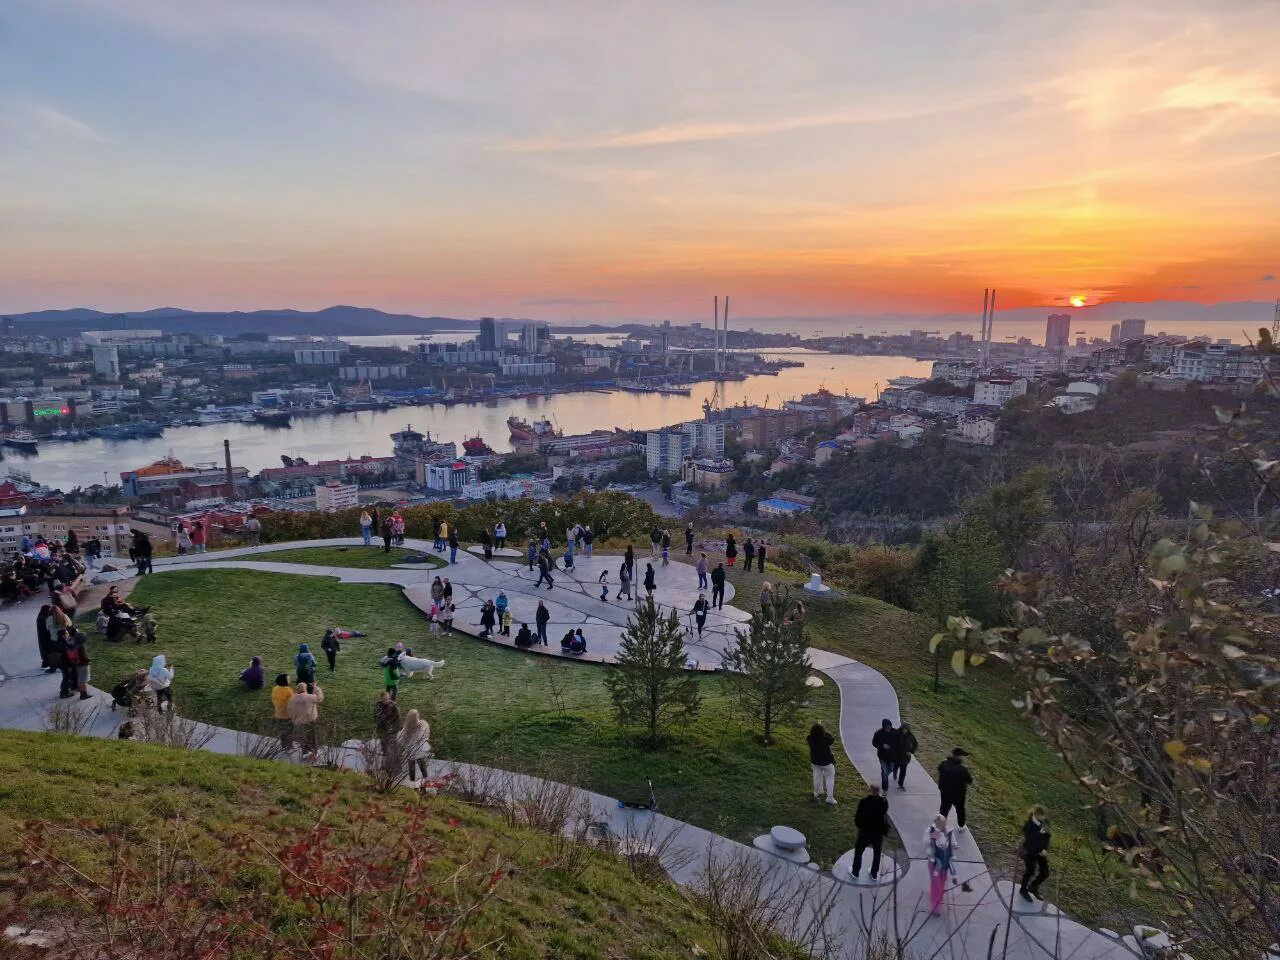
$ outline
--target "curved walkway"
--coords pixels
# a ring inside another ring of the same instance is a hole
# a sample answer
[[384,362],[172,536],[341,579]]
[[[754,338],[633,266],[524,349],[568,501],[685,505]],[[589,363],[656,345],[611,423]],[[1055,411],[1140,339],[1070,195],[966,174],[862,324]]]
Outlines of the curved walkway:
[[[926,918],[928,875],[921,862],[926,829],[938,807],[938,790],[924,768],[913,760],[904,791],[890,790],[890,817],[914,866],[891,887],[850,887],[673,818],[619,809],[614,799],[568,787],[621,837],[660,834],[672,837],[668,859],[675,880],[690,884],[710,852],[764,857],[777,884],[813,886],[815,901],[826,899],[855,957],[861,930],[870,925],[911,941],[910,951],[921,957],[987,957],[990,938],[1011,957],[1134,958],[1121,944],[1051,911],[1021,918],[1011,912],[1020,904],[998,891],[971,834],[962,834],[957,878],[972,887],[969,893],[957,886],[947,894],[948,909],[942,918]],[[616,556],[578,558],[573,572],[557,571],[553,590],[537,589],[525,564],[498,559],[491,562],[459,550],[458,562],[443,569],[406,563],[383,569],[348,568],[250,559],[256,555],[304,547],[338,546],[365,549],[357,537],[272,544],[155,560],[155,573],[185,569],[240,568],[292,574],[336,577],[347,583],[383,583],[401,586],[409,600],[424,610],[430,608],[430,584],[436,575],[452,579],[459,614],[454,629],[475,635],[480,602],[503,589],[510,599],[514,624],[531,619],[538,600],[544,600],[553,616],[548,631],[553,645],[532,652],[560,656],[557,631],[584,625],[591,651],[587,659],[610,662],[632,605],[617,600]],[[884,675],[848,657],[810,647],[810,662],[836,684],[841,699],[840,733],[845,752],[865,781],[878,781],[879,764],[869,740],[883,718],[901,720],[896,693]],[[34,618],[39,602],[36,598],[0,610],[0,625],[10,628],[0,645],[0,677],[7,673],[10,681],[0,683],[0,728],[41,730],[49,705],[57,701],[57,677],[38,671]],[[689,638],[702,669],[718,669],[721,649],[748,615],[729,604],[709,619],[702,642]],[[698,595],[693,565],[674,560],[667,568],[655,564],[656,598],[684,614]],[[503,783],[503,790],[537,792],[544,782],[523,775],[437,761],[433,773],[455,772],[468,779]],[[205,749],[226,754],[245,753],[246,735],[223,728],[209,728],[212,738]],[[115,715],[101,709],[89,734],[109,736],[116,730]],[[599,571],[612,569],[610,601],[599,600]],[[429,541],[406,540],[409,549],[432,553]],[[90,705],[109,706],[109,696],[99,693]],[[358,755],[352,750],[344,765],[358,767]],[[641,573],[648,558],[637,556]],[[732,598],[732,584],[726,584],[726,599]]]

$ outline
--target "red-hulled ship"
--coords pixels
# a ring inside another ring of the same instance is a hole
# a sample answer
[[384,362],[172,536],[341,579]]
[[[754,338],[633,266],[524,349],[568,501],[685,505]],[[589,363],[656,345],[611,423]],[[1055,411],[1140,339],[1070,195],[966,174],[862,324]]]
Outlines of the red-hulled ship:
[[477,435],[476,437],[465,439],[463,442],[464,453],[469,456],[483,456],[494,455],[495,451],[487,445],[483,439]]

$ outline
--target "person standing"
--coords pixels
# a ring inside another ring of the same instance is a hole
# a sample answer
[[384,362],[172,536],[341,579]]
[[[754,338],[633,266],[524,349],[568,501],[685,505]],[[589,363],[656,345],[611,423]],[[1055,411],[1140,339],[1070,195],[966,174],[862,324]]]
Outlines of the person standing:
[[248,536],[250,546],[260,545],[261,541],[261,521],[254,515],[250,514],[244,524],[244,529]]
[[392,700],[398,700],[398,687],[401,671],[401,663],[397,650],[393,647],[387,649],[387,654],[379,661],[383,669],[384,690]]
[[438,535],[439,541],[438,551],[442,552],[447,544],[452,529],[446,521],[442,520],[440,524]]
[[359,519],[359,523],[363,545],[366,546],[371,546],[372,528],[372,516],[366,511],[362,510]]
[[491,638],[497,618],[496,611],[492,601],[486,600],[483,604],[479,623],[482,628],[479,636],[486,639]]
[[725,554],[726,566],[733,568],[738,552],[736,540],[733,534],[729,533],[726,538]]
[[695,567],[698,579],[698,590],[704,590],[708,588],[708,561],[705,553],[701,553]]
[[[197,519],[193,525],[191,533],[191,539],[195,553],[202,553],[206,552],[207,537],[207,531],[203,519]],[[148,552],[148,568],[149,566],[149,554]],[[148,549],[150,545],[148,540]]]
[[168,702],[172,710],[172,691],[171,686],[176,669],[167,665],[165,655],[156,655],[152,661],[148,677],[148,688],[156,697],[157,712],[162,712],[164,704]]
[[813,796],[814,801],[825,799],[826,804],[833,805],[837,803],[834,794],[835,770],[835,761],[832,751],[834,738],[821,723],[815,723],[810,729],[807,740],[811,765]]
[[712,587],[712,605],[718,609],[722,609],[724,600],[726,575],[723,563],[717,563],[716,567],[711,572],[710,576]]
[[766,619],[772,619],[773,603],[773,591],[772,584],[766,581],[762,586],[760,598],[760,608],[762,613]]
[[415,774],[419,772],[424,780],[427,776],[427,766],[426,759],[431,752],[429,723],[421,718],[418,710],[414,708],[406,713],[399,735],[399,746],[402,757],[408,761],[409,769],[408,777],[411,781],[417,779]]
[[400,726],[399,710],[396,701],[392,699],[389,693],[385,691],[380,692],[373,706],[373,717],[375,728],[375,733],[382,747],[384,757],[389,754],[393,739]]
[[[496,621],[499,625],[503,625],[507,615],[509,606],[509,600],[504,591],[500,590],[494,602],[494,609]],[[509,635],[509,630],[503,632]]]
[[[144,531],[135,531],[133,535],[133,545],[137,567],[139,575],[144,575],[152,572],[152,558],[153,548],[149,537]],[[196,526],[200,529],[202,538],[195,552],[204,552],[203,528],[198,520]],[[195,539],[193,534],[193,544]]]
[[756,554],[757,556],[757,566],[758,572],[765,573],[765,563],[767,550],[764,541],[760,540],[757,544]]
[[1038,891],[1050,872],[1047,853],[1050,843],[1050,835],[1047,810],[1043,805],[1036,805],[1029,810],[1028,818],[1022,829],[1022,843],[1019,854],[1024,863],[1019,892],[1021,897],[1028,902],[1034,902],[1032,898],[1043,900]]
[[663,530],[660,544],[660,551],[663,566],[667,566],[669,562],[671,540],[669,531]]
[[542,645],[548,646],[547,628],[550,618],[550,613],[540,599],[535,615],[535,621],[538,639]]
[[293,728],[288,709],[288,704],[294,694],[287,675],[283,673],[276,676],[271,692],[271,698],[273,709],[273,717],[282,748],[287,751],[292,749],[293,739],[292,732]]
[[938,781],[941,799],[939,814],[945,818],[954,806],[956,813],[957,825],[960,831],[966,831],[966,808],[967,790],[973,781],[972,776],[963,759],[969,753],[957,746],[948,757],[938,766]]
[[386,516],[382,521],[380,532],[383,542],[384,553],[390,553],[394,534],[393,522],[391,516]]
[[528,543],[527,550],[527,560],[529,573],[533,571],[538,554],[537,542],[531,538]]
[[651,563],[647,563],[643,584],[649,599],[651,599],[656,588],[655,572]]
[[630,601],[632,600],[631,581],[631,569],[625,561],[620,567],[618,572],[620,585],[618,593],[615,600],[621,600],[624,595]]
[[545,579],[548,591],[552,589],[554,585],[554,580],[551,575],[550,571],[551,567],[551,562],[546,553],[540,553],[537,560],[539,575],[534,587],[539,588]]
[[691,612],[695,620],[698,638],[701,638],[705,625],[710,606],[706,599],[705,594],[700,592]]
[[326,656],[329,669],[332,674],[336,669],[336,657],[341,648],[341,643],[336,628],[330,628],[326,630],[321,642],[321,647]]
[[692,556],[693,552],[694,538],[694,528],[692,522],[687,524],[685,531],[686,556]]
[[504,549],[507,532],[504,521],[500,518],[497,522],[494,529],[494,536],[495,544],[498,549]]
[[50,604],[45,604],[40,609],[35,622],[37,636],[38,650],[41,669],[48,673],[54,673],[57,669],[57,664],[54,658],[54,647],[53,636],[49,624],[49,618],[52,608]]
[[447,541],[449,546],[450,556],[449,561],[451,565],[456,564],[457,554],[459,543],[456,527],[450,528]]
[[[64,646],[63,662],[70,667],[69,677],[64,669],[64,683],[69,679],[70,683],[79,693],[79,700],[86,700],[92,698],[86,689],[90,678],[90,659],[88,655],[84,635],[73,627],[67,627],[59,632]],[[68,688],[67,697],[74,696]]]
[[379,535],[381,530],[381,521],[379,512],[375,505],[370,512],[370,516],[371,522],[370,526],[372,535]]
[[590,558],[592,554],[594,535],[590,525],[586,525],[583,529],[582,536],[583,553],[586,558]]
[[315,684],[298,683],[293,696],[287,702],[287,711],[293,726],[292,735],[301,748],[303,762],[313,762],[317,755],[317,740],[318,704],[323,701],[323,689]]
[[747,538],[743,547],[743,552],[745,560],[745,569],[749,571],[752,569],[755,555],[755,545],[751,538]]
[[908,768],[918,748],[918,742],[911,729],[909,724],[903,722],[898,729],[898,735],[894,753],[894,771],[900,789],[905,791],[905,779]]
[[314,656],[309,650],[309,644],[301,643],[295,659],[295,672],[298,683],[314,683],[316,663]]
[[870,868],[870,876],[873,880],[878,878],[884,838],[889,829],[888,818],[889,803],[881,794],[881,789],[874,784],[868,786],[868,795],[861,799],[856,809],[854,821],[857,832],[851,873],[854,878],[859,877],[864,852],[869,846],[873,852]]
[[884,718],[881,727],[873,736],[872,745],[876,750],[880,766],[881,778],[881,792],[887,792],[896,767],[896,759],[899,739],[890,719]]
[[955,848],[955,836],[952,830],[948,827],[945,816],[938,814],[924,835],[925,854],[930,880],[930,915],[935,916],[939,915],[948,877],[953,877],[957,872],[954,864]]
[[[176,548],[179,556],[184,556],[191,550],[192,546],[191,536],[185,525],[179,525],[176,536]],[[136,550],[135,552],[135,562],[136,560]]]
[[655,525],[651,530],[650,536],[651,546],[651,559],[656,559],[659,555],[659,547],[662,537],[662,531]]
[[487,529],[482,529],[480,537],[483,554],[485,560],[491,560],[493,555],[493,539]]

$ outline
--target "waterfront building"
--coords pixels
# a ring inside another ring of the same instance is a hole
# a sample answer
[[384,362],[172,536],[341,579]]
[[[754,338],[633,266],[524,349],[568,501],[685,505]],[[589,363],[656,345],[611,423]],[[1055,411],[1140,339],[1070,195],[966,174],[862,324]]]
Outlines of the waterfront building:
[[316,487],[315,491],[316,509],[321,512],[333,513],[339,510],[358,506],[358,497],[359,489],[358,485],[351,483],[345,483],[335,479],[331,479]]
[[1027,391],[1027,380],[1023,378],[997,377],[990,377],[976,382],[973,399],[976,404],[999,407],[1016,397],[1024,395]]
[[417,461],[415,481],[433,491],[460,495],[467,485],[476,483],[478,479],[478,469],[474,464],[461,460],[430,462]]

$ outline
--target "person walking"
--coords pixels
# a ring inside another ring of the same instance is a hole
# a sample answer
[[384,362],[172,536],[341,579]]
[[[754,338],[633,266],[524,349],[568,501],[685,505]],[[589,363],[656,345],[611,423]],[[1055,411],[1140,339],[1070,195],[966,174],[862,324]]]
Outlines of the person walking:
[[660,549],[662,564],[664,567],[668,565],[669,561],[671,540],[669,531],[664,530],[661,537]]
[[698,590],[704,590],[708,588],[708,560],[705,552],[700,554],[699,558],[695,566],[698,580]]
[[398,705],[385,690],[378,694],[373,707],[373,717],[376,735],[382,747],[384,757],[388,756],[393,745],[393,738],[400,726],[400,719]]
[[482,529],[480,536],[481,545],[483,550],[483,555],[485,560],[491,560],[493,555],[493,539],[487,529]]
[[1027,819],[1022,828],[1022,843],[1018,852],[1024,864],[1019,891],[1021,897],[1028,902],[1034,902],[1034,899],[1043,900],[1038,891],[1050,872],[1047,853],[1050,843],[1050,834],[1047,809],[1041,805],[1036,805],[1029,811]]
[[771,619],[773,608],[773,589],[771,583],[765,582],[762,586],[760,598],[760,608],[762,613],[766,619]]
[[370,546],[372,541],[372,516],[366,511],[362,510],[359,519],[359,523],[363,545]]
[[190,534],[185,526],[179,526],[176,537],[176,548],[179,556],[184,556],[192,549],[192,543]]
[[833,805],[837,803],[834,794],[835,770],[835,761],[832,750],[834,738],[821,723],[815,723],[810,729],[807,740],[811,765],[813,800],[825,800],[826,804]]
[[898,735],[894,753],[894,771],[900,790],[905,790],[905,781],[907,770],[918,748],[918,742],[908,723],[903,722],[898,729]]
[[939,814],[945,818],[954,806],[956,813],[957,826],[961,832],[966,831],[966,806],[967,790],[973,781],[972,776],[963,759],[969,753],[957,746],[948,757],[938,766],[938,782],[941,799]]
[[422,719],[417,708],[407,711],[399,733],[399,746],[402,757],[408,761],[408,777],[410,781],[417,780],[416,774],[420,772],[423,779],[427,778],[427,766],[426,759],[431,752],[429,723]]
[[930,881],[930,916],[940,915],[940,909],[948,878],[956,876],[956,868],[954,863],[955,851],[955,834],[947,824],[945,816],[938,814],[934,819],[924,835],[925,855]]
[[87,566],[90,570],[96,570],[101,559],[102,553],[102,545],[99,537],[95,536],[86,541],[84,554]]
[[738,553],[738,549],[734,535],[730,532],[726,538],[725,555],[727,567],[733,568]]
[[321,647],[327,659],[329,669],[332,674],[336,669],[336,659],[337,655],[341,649],[341,642],[336,629],[332,627],[326,630],[321,642]]
[[316,660],[309,650],[308,644],[302,643],[295,658],[295,666],[296,682],[303,683],[314,683],[315,679]]
[[398,688],[401,672],[401,664],[399,654],[395,647],[388,648],[387,653],[379,662],[383,669],[384,689],[393,701],[398,699]]
[[891,720],[887,718],[882,720],[881,728],[873,735],[872,744],[876,751],[880,766],[881,780],[881,790],[887,793],[892,778],[896,768],[896,760],[899,738]]
[[244,529],[248,536],[249,544],[253,547],[261,544],[261,521],[254,515],[250,514],[244,524]]
[[859,877],[864,852],[869,846],[872,852],[872,858],[870,866],[870,879],[877,879],[881,862],[883,841],[889,829],[888,816],[889,805],[877,785],[871,784],[868,788],[868,795],[860,800],[855,812],[854,824],[857,831],[855,843],[855,851],[851,872],[854,879]]
[[692,556],[693,552],[694,538],[694,527],[691,521],[687,525],[685,530],[686,556]]
[[531,538],[528,543],[527,550],[527,557],[528,569],[531,573],[533,571],[538,554],[537,542]]
[[710,606],[706,598],[704,593],[700,592],[690,613],[694,616],[698,637],[701,638],[705,625]]
[[504,591],[500,590],[494,602],[494,610],[497,623],[503,628],[504,635],[509,635],[509,600]]
[[554,580],[550,573],[551,567],[551,561],[546,553],[540,553],[537,560],[539,575],[535,585],[535,589],[541,586],[545,579],[548,591],[554,588]]
[[662,532],[656,525],[652,527],[650,534],[651,550],[651,559],[656,559],[659,555],[659,547],[662,537]]
[[390,553],[393,539],[394,539],[394,530],[391,515],[383,518],[380,532],[383,542],[384,553]]
[[[149,536],[144,531],[135,531],[133,537],[133,547],[139,576],[152,573],[152,561],[153,547]],[[196,552],[200,553],[204,552],[204,528],[198,520],[197,527],[200,532],[201,538],[196,548]],[[193,533],[193,543],[196,542]]]
[[276,676],[271,692],[271,698],[273,710],[273,719],[282,748],[286,751],[292,750],[293,738],[293,727],[288,711],[288,704],[294,694],[287,674],[282,673]]
[[456,526],[449,530],[447,544],[448,542],[450,557],[449,562],[451,565],[456,564],[459,542],[457,534]]
[[590,525],[586,525],[582,532],[582,537],[583,553],[586,558],[591,558],[595,533],[592,530]]
[[540,599],[535,615],[535,621],[538,639],[542,645],[548,646],[547,628],[550,618],[550,613]]
[[439,529],[439,544],[438,551],[443,552],[449,540],[452,529],[446,521],[442,520]]
[[503,520],[500,517],[494,528],[494,536],[495,544],[498,549],[504,548],[507,535],[507,530]]
[[[207,532],[203,519],[198,519],[194,522],[191,534],[191,539],[195,553],[202,553],[206,552],[207,538]],[[148,547],[150,546],[148,539]]]
[[619,590],[615,600],[621,600],[624,595],[630,601],[632,600],[631,581],[631,569],[625,561],[620,567],[618,572],[619,580]]
[[37,635],[38,651],[41,669],[48,673],[56,672],[57,668],[53,653],[54,649],[53,634],[50,629],[49,618],[52,608],[51,604],[45,604],[40,608],[35,623]]
[[752,569],[755,553],[755,545],[751,538],[747,538],[743,546],[743,553],[745,560],[745,569],[749,571]]
[[163,705],[167,702],[172,709],[172,691],[171,687],[175,672],[175,668],[167,665],[165,655],[160,654],[153,657],[148,677],[148,689],[155,694],[157,712],[163,712]]
[[724,600],[726,575],[723,563],[717,563],[716,567],[712,570],[710,576],[712,587],[712,605],[718,609],[722,609]]
[[317,740],[318,704],[322,702],[324,697],[323,690],[319,685],[299,682],[296,687],[293,695],[287,703],[287,711],[293,726],[292,736],[302,749],[302,762],[313,762],[317,755]]
[[643,583],[647,595],[651,600],[656,587],[655,571],[651,563],[647,563]]
[[757,562],[757,570],[761,573],[765,573],[765,563],[767,550],[764,541],[760,540],[757,544],[756,552]]

